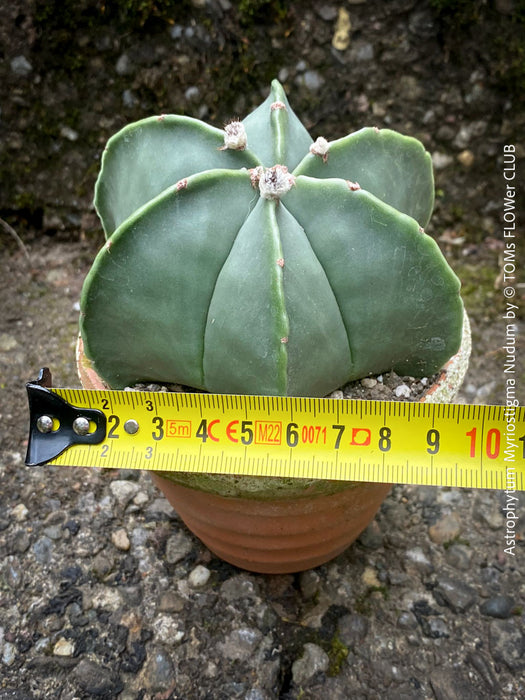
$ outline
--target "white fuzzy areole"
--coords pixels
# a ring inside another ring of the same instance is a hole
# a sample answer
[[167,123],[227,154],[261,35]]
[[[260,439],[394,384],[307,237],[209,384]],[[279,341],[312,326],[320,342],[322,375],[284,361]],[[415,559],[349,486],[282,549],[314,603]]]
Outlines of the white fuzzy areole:
[[259,189],[262,197],[270,200],[279,199],[291,189],[295,183],[295,178],[289,172],[287,167],[282,165],[276,165],[266,169],[260,177],[259,182]]

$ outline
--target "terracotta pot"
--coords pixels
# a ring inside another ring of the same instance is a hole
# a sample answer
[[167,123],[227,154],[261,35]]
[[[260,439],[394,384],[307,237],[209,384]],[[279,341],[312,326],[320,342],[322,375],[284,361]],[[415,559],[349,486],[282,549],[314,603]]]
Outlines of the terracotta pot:
[[[290,573],[312,568],[328,561],[346,549],[371,522],[391,488],[391,484],[252,477],[237,477],[226,475],[200,475],[171,472],[168,477],[151,472],[153,480],[188,527],[213,552],[226,561],[244,569],[262,573]],[[451,402],[464,379],[470,353],[470,331],[468,319],[465,315],[463,340],[460,350],[446,365],[436,383],[429,388],[421,400],[427,402]],[[79,375],[84,388],[99,389],[107,388],[84,355],[80,339],[76,353]]]

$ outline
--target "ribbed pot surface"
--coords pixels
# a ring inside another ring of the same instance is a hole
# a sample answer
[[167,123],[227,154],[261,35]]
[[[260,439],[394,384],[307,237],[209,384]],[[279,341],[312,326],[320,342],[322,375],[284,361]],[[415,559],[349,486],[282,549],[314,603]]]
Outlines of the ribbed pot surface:
[[270,501],[264,500],[219,496],[179,485],[153,472],[152,478],[190,530],[216,555],[238,567],[261,573],[288,573],[300,571],[325,563],[347,548],[368,525],[391,489],[391,484],[358,483],[341,492],[327,495]]

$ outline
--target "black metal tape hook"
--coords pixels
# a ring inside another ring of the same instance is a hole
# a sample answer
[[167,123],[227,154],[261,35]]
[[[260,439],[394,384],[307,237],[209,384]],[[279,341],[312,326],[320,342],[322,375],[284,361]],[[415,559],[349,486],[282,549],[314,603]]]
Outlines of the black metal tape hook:
[[[55,458],[72,445],[81,444],[98,444],[104,440],[106,435],[106,417],[103,412],[97,409],[81,408],[73,406],[50,390],[52,383],[51,371],[47,368],[41,368],[37,381],[26,383],[30,415],[30,426],[27,452],[25,462],[26,466],[36,466],[45,464]],[[92,422],[95,426],[94,432],[91,427]]]

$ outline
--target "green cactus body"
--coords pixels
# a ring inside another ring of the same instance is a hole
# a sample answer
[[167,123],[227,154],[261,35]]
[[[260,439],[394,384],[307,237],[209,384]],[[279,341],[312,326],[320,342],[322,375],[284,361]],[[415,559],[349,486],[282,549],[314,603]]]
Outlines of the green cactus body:
[[464,315],[458,281],[433,240],[423,232],[433,208],[433,181],[430,157],[419,142],[391,131],[366,128],[335,142],[313,141],[291,109],[280,83],[274,81],[268,99],[242,122],[234,122],[221,131],[192,118],[172,116],[146,119],[127,127],[110,139],[103,158],[94,201],[107,238],[85,281],[81,302],[81,332],[86,353],[103,379],[115,389],[142,381],[174,382],[214,392],[322,396],[350,380],[389,370],[420,376],[433,374],[459,349]]

